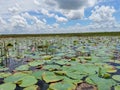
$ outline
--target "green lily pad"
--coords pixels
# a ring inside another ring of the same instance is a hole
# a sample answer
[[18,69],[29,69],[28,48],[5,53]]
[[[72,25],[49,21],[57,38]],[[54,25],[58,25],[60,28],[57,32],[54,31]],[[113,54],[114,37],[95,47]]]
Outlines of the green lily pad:
[[56,65],[46,65],[42,67],[44,68],[43,69],[52,71],[55,70],[60,70],[61,69],[60,66]]
[[44,64],[44,61],[39,61],[41,60],[37,61],[33,61],[28,63],[29,65],[34,67],[40,65]]
[[57,75],[61,75],[62,76],[66,75],[67,72],[65,71],[55,71],[53,72]]
[[117,81],[120,81],[120,75],[113,75],[112,78]]
[[22,71],[26,71],[25,70],[27,71],[29,68],[29,66],[27,65],[22,65],[18,67],[14,70]]
[[44,72],[42,75],[43,80],[47,83],[56,82],[62,80],[63,80],[64,77],[58,76],[56,75],[52,72]]
[[0,68],[1,73],[2,71],[6,71],[10,69],[9,68],[5,68],[1,67]]
[[12,74],[8,72],[4,72],[6,73],[0,73],[0,78],[4,78],[10,76]]
[[36,77],[38,79],[42,80],[42,74],[46,71],[36,71],[32,73],[32,76]]
[[86,77],[86,82],[90,84],[97,85],[98,89],[99,90],[110,90],[112,86],[113,86],[117,83],[115,81],[111,79],[107,79],[101,78],[96,75],[93,75],[89,76],[87,79]]
[[28,76],[30,75],[24,77],[18,82],[20,83],[19,86],[24,87],[26,87],[36,84],[37,82],[36,78],[33,76]]
[[16,86],[15,84],[11,83],[5,83],[0,85],[0,90],[15,90]]
[[66,75],[71,78],[76,80],[80,80],[84,78],[82,77],[86,77],[86,75],[80,75],[80,73],[79,72],[75,72],[71,73],[72,72],[67,72]]
[[120,66],[116,66],[117,69],[120,69]]
[[22,90],[40,90],[37,88],[40,88],[36,85],[32,85],[32,86],[27,87]]
[[10,76],[9,76],[3,80],[5,81],[3,82],[8,82],[17,83],[21,80],[23,80],[21,79],[29,74],[21,73],[23,72],[18,72],[14,74]]
[[59,82],[61,83],[56,83],[50,84],[49,89],[47,90],[75,90],[76,86],[74,84],[70,83],[65,83]]
[[116,85],[118,86],[115,86],[115,90],[120,90],[120,85]]
[[113,73],[117,72],[117,70],[114,66],[108,65],[104,65],[105,70],[109,73]]
[[71,83],[77,85],[79,83],[84,82],[82,80],[76,79],[76,80],[66,77],[63,78],[65,79],[61,82],[67,83]]
[[50,59],[54,56],[47,55],[45,56],[43,56],[42,59],[45,60],[52,60]]

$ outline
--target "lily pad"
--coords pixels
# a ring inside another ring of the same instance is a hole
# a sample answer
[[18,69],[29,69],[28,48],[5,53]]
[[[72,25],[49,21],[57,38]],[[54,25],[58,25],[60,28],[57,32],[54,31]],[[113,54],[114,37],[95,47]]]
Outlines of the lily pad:
[[115,90],[120,90],[120,85],[116,85],[118,86],[115,86]]
[[36,84],[37,82],[36,78],[32,76],[26,76],[22,78],[19,82],[20,83],[19,86],[24,87],[26,87]]
[[120,75],[113,75],[112,78],[117,81],[120,81]]
[[[117,83],[115,81],[111,79],[107,79],[101,78],[96,75],[93,75],[89,76],[87,79],[86,77],[86,82],[90,84],[97,85],[98,89],[99,90],[110,90],[112,86],[113,86]],[[106,84],[106,85],[105,86],[105,84]]]
[[108,64],[104,65],[104,70],[105,68],[106,72],[110,73],[114,73],[118,71],[117,70],[114,66],[110,65],[106,65]]
[[44,64],[44,61],[39,61],[41,60],[37,61],[33,61],[28,63],[29,65],[34,67],[35,66],[41,65]]
[[42,67],[44,68],[43,69],[52,71],[55,70],[60,70],[61,69],[60,66],[56,65],[46,65]]
[[56,75],[52,72],[44,72],[42,75],[43,80],[47,83],[56,82],[62,80],[63,80],[64,77],[58,76]]
[[52,60],[50,59],[54,56],[47,55],[45,56],[43,56],[42,59],[45,60]]
[[21,80],[23,80],[21,79],[29,74],[21,73],[23,72],[18,72],[14,74],[10,76],[9,76],[3,80],[5,81],[3,82],[8,82],[17,83]]
[[61,83],[56,83],[50,84],[49,89],[47,90],[75,90],[76,86],[74,84],[70,83],[65,83],[59,82]]
[[0,78],[4,78],[10,76],[12,74],[8,72],[4,72],[6,73],[0,73]]
[[0,67],[0,71],[3,72],[1,71],[6,71],[10,69],[8,68]]
[[18,67],[14,70],[23,71],[30,69],[29,68],[29,66],[27,65],[22,65]]
[[15,90],[16,86],[15,84],[11,83],[5,83],[0,85],[0,90]]
[[42,80],[42,74],[46,71],[36,71],[32,73],[32,76],[36,77],[38,79]]
[[28,87],[27,87],[22,90],[39,90],[39,87],[37,85],[33,85]]

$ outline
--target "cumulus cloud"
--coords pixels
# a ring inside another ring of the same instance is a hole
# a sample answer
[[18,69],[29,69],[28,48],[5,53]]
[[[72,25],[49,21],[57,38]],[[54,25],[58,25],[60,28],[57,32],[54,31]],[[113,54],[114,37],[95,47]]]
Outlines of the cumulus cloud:
[[57,11],[61,13],[69,19],[81,19],[84,15],[84,10],[89,7],[91,7],[95,5],[96,2],[97,4],[97,0],[53,0],[55,5],[53,6],[56,6],[57,10]]
[[48,16],[49,17],[54,17],[55,15],[56,14],[50,13],[49,12],[47,9],[43,9],[43,7],[40,12],[43,14]]
[[102,7],[96,6],[94,10],[92,10],[92,15],[88,18],[91,20],[95,22],[110,22],[115,20],[115,18],[113,16],[113,12],[114,14],[116,10],[112,7],[108,6],[100,6]]
[[10,21],[11,25],[14,27],[23,27],[24,28],[27,24],[26,18],[25,20],[22,16],[18,15],[14,15],[16,16],[12,16],[9,21]]
[[68,20],[67,19],[63,17],[59,17],[58,15],[55,15],[55,19],[59,22],[67,22]]
[[[120,28],[120,25],[118,24],[117,23],[114,16],[112,15],[116,12],[115,8],[114,8],[110,6],[96,6],[92,11],[92,13],[87,20],[91,20],[93,22],[89,24],[91,25],[83,26],[81,25],[71,26],[67,28],[64,28],[60,27],[60,24],[65,22],[66,23],[73,20],[73,19],[76,20],[80,19],[84,20],[84,12],[87,8],[95,6],[98,2],[104,2],[108,0],[10,0],[6,1],[4,0],[0,0],[0,23],[0,31],[6,33],[43,33],[52,32],[50,33],[65,32],[71,32],[73,31],[80,32],[84,31],[82,32],[93,30],[98,30],[107,28],[111,29],[112,28],[117,29],[115,28]],[[49,18],[50,20],[52,19],[53,21],[49,23]],[[36,12],[37,10],[37,14]]]
[[87,7],[95,5],[95,3],[98,1],[96,0],[54,0],[59,3],[58,4],[59,8],[69,10],[76,10],[77,8],[77,10],[84,7]]
[[116,21],[114,16],[113,15],[116,11],[114,7],[106,6],[96,6],[94,9],[93,11],[92,9],[92,13],[90,17],[89,15],[89,19],[92,20],[93,23],[87,26],[90,28],[93,29],[104,29],[102,30],[107,29],[115,29],[119,27],[120,25],[118,25]]

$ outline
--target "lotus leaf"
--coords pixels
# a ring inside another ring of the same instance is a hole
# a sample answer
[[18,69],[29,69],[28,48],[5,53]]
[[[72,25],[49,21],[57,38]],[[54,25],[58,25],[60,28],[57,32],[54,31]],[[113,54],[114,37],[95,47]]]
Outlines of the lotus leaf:
[[27,71],[29,68],[29,66],[27,65],[22,65],[18,67],[14,70],[22,71],[26,71],[25,70]]
[[20,82],[19,86],[24,87],[26,87],[36,84],[37,82],[36,78],[33,76],[28,75],[28,76],[23,77],[20,81],[19,84]]
[[64,78],[63,82],[66,83],[71,83],[77,85],[79,83],[83,82],[83,81],[78,79],[74,80],[67,77],[64,77]]
[[86,77],[86,75],[80,75],[80,73],[79,72],[75,72],[71,73],[72,72],[67,72],[66,75],[71,78],[76,80],[80,80],[84,78],[82,77]]
[[45,60],[52,60],[50,59],[54,56],[47,55],[42,57],[44,61]]
[[0,67],[0,71],[6,71],[10,69],[8,68],[6,68]]
[[53,72],[44,72],[42,75],[43,80],[47,83],[56,82],[62,80],[63,80],[64,77],[55,75]]
[[116,85],[118,86],[115,86],[115,90],[120,90],[120,85]]
[[101,78],[96,75],[93,75],[89,76],[87,79],[86,77],[86,82],[90,84],[97,85],[98,89],[99,90],[110,90],[112,86],[113,86],[117,83],[115,81],[111,79],[107,79]]
[[117,69],[120,69],[120,66],[116,66]]
[[5,83],[0,85],[0,90],[15,90],[16,86],[15,84],[11,83]]
[[21,73],[23,72],[18,72],[14,74],[10,76],[9,76],[3,80],[5,81],[3,82],[10,82],[17,83],[21,80],[23,80],[21,79],[29,74]]
[[37,61],[33,61],[28,63],[29,65],[34,67],[35,66],[41,65],[44,64],[44,61],[39,61],[41,60]]
[[106,72],[110,73],[114,73],[118,71],[117,70],[114,66],[110,65],[104,65],[104,70],[105,68]]
[[75,90],[76,86],[74,84],[70,83],[66,83],[58,82],[60,83],[56,83],[50,84],[50,85],[48,90]]
[[46,71],[36,71],[31,74],[38,79],[42,80],[42,74]]
[[37,85],[33,85],[28,87],[27,87],[22,90],[39,90],[39,87]]
[[112,78],[117,81],[120,81],[120,75],[113,75]]
[[6,73],[0,73],[0,78],[4,78],[10,76],[12,74],[8,72],[4,72]]
[[56,65],[46,65],[42,67],[44,68],[43,69],[52,71],[55,70],[60,70],[61,69],[60,66]]
[[65,71],[55,71],[53,72],[57,75],[62,75],[60,76],[66,75],[67,72]]

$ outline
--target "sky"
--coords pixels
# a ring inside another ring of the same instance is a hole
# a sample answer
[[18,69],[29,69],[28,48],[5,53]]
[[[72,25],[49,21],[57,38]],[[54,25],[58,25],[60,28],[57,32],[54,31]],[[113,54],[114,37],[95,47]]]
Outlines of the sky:
[[113,32],[120,31],[120,0],[0,0],[0,34],[27,34],[56,33],[74,33],[93,32]]

